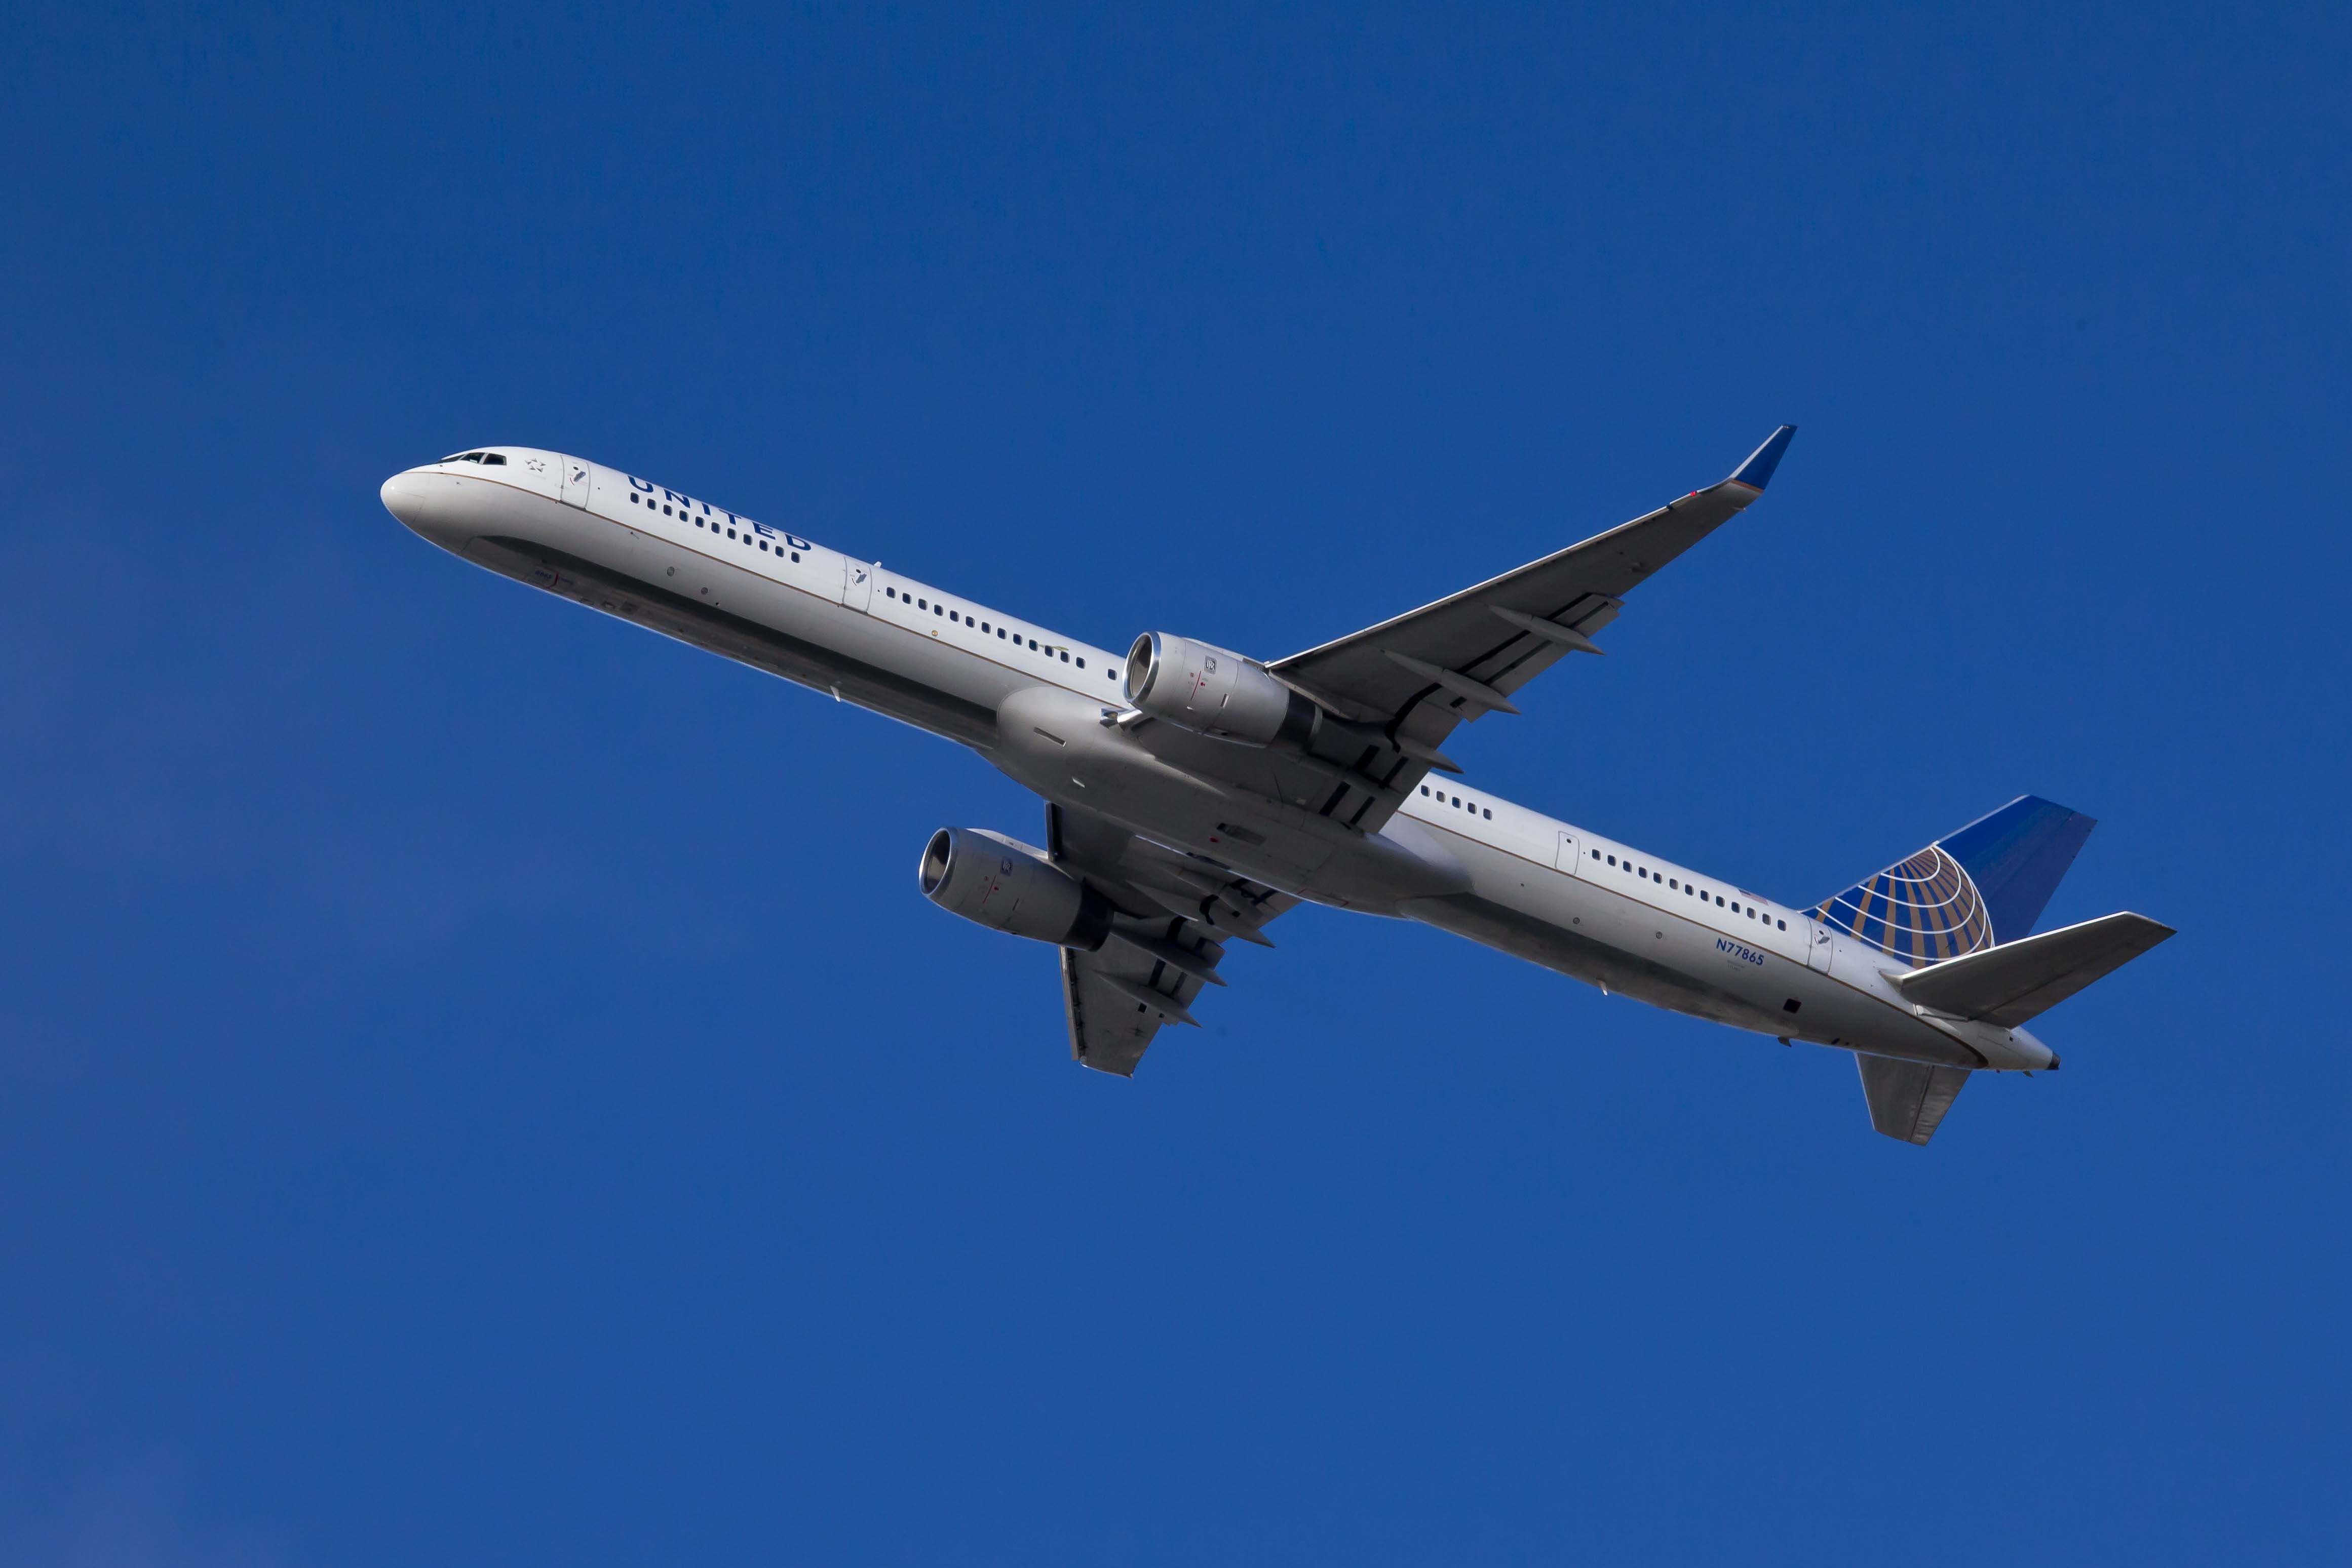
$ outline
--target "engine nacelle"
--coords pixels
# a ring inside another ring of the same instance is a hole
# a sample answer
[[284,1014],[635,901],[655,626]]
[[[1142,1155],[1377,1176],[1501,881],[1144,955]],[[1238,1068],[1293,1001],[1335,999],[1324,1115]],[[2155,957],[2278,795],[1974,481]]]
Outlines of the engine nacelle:
[[1154,632],[1138,638],[1128,657],[1123,685],[1127,700],[1135,709],[1190,730],[1258,745],[1283,744],[1304,746],[1315,731],[1318,706],[1276,680],[1257,662],[1197,641]]
[[1048,859],[1043,852],[1000,834],[982,830],[942,828],[930,837],[919,865],[923,894],[945,909],[993,929],[1057,946],[1092,951],[1103,946],[1116,911],[1107,899]]

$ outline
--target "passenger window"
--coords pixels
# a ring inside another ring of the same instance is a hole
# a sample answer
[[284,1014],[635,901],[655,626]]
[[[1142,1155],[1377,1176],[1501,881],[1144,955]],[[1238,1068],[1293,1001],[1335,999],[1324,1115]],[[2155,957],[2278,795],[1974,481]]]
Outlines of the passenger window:
[[1062,662],[1070,662],[1071,654],[1066,650],[1059,654]]
[[630,504],[638,504],[639,498],[635,493],[632,492],[629,497]]
[[1777,922],[1778,929],[1785,931],[1787,928],[1787,923],[1784,918]]
[[800,552],[794,550],[791,555],[791,560],[797,564],[801,559]]
[[1591,852],[1592,858],[1598,859],[1601,858],[1601,852],[1596,849]]
[[1725,902],[1723,896],[1718,895],[1715,898],[1715,902],[1717,906],[1722,906]]
[[1007,636],[1007,632],[1003,628],[996,628],[995,634],[999,640],[1004,640]]
[[1485,809],[1482,815],[1487,820],[1492,820],[1492,814],[1491,809]]
[[1076,660],[1076,664],[1077,668],[1082,669],[1085,667],[1086,661],[1082,657]]
[[1607,857],[1607,862],[1610,866],[1613,867],[1618,863],[1613,854]]
[[1432,792],[1426,785],[1420,786],[1420,794],[1424,797],[1428,797]]

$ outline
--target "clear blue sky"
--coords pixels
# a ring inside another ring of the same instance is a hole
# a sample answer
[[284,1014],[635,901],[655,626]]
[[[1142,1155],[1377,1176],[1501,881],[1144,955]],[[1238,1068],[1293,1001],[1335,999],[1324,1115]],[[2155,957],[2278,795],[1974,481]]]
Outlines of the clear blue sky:
[[[758,1563],[2322,1562],[2349,1552],[2345,967],[2347,27],[2341,7],[2025,7],[1888,18],[1871,9],[1331,12],[587,8],[521,14],[42,6],[11,16],[1,320],[13,591],[0,624],[0,1563],[89,1565]],[[2102,819],[2048,920],[2140,909],[2182,935],[2042,1021],[2066,1071],[1974,1083],[1926,1152],[1873,1135],[1850,1061],[1654,1013],[1423,928],[1305,910],[1127,1084],[1069,1062],[1050,954],[955,922],[917,894],[919,846],[942,822],[1035,832],[1035,803],[953,747],[467,569],[382,512],[382,477],[468,444],[535,443],[625,465],[1112,646],[1155,627],[1279,656],[1511,566],[1720,476],[1780,420],[1802,428],[1767,501],[1642,590],[1609,643],[1452,747],[1496,792],[1807,903],[2028,789]]]

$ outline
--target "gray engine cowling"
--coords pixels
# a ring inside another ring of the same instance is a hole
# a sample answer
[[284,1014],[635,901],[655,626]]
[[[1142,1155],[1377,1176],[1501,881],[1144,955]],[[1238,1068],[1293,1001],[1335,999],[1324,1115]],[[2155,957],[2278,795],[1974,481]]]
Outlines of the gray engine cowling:
[[1281,743],[1303,747],[1315,729],[1318,711],[1316,705],[1279,682],[1255,660],[1197,641],[1154,632],[1138,638],[1126,663],[1124,690],[1129,704],[1141,712],[1196,732],[1262,745]]
[[1056,946],[1094,951],[1107,940],[1115,911],[1108,900],[1031,846],[985,830],[942,828],[930,836],[919,862],[919,882],[924,895],[945,909],[991,928]]

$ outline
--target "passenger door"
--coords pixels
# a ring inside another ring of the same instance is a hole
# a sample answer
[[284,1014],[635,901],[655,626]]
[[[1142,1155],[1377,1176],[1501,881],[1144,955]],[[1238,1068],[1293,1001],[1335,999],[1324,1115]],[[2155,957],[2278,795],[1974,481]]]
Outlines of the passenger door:
[[1807,957],[1808,967],[1814,971],[1826,973],[1830,971],[1833,950],[1833,938],[1830,928],[1820,922],[1809,919],[1805,922],[1809,934],[1810,946]]
[[1572,875],[1581,875],[1578,841],[1574,834],[1563,831],[1558,834],[1555,865],[1557,869]]
[[845,606],[863,613],[869,611],[874,575],[874,570],[870,564],[844,556],[843,561],[844,574],[842,601]]
[[590,484],[590,467],[585,462],[567,455],[560,459],[562,471],[561,499],[566,504],[584,510],[588,506]]

